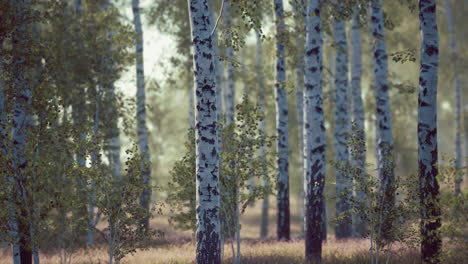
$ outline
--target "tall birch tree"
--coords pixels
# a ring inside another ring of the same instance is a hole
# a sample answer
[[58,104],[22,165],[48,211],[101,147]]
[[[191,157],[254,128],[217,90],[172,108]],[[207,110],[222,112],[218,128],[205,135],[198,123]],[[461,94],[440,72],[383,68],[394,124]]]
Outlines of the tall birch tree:
[[441,225],[441,211],[438,204],[439,196],[439,185],[437,180],[438,170],[437,119],[437,92],[438,70],[438,61],[439,47],[436,11],[436,0],[419,0],[419,14],[421,37],[421,48],[420,69],[418,103],[418,147],[419,177],[421,212],[421,220],[420,224],[421,234],[421,259],[423,264],[429,264],[440,263],[440,256],[442,244],[440,234],[438,230]]
[[[336,178],[336,215],[341,218],[335,228],[335,235],[337,239],[347,238],[351,236],[352,228],[351,220],[348,216],[350,208],[350,204],[349,200],[351,183],[351,179],[349,175],[345,170],[349,162],[349,152],[347,142],[347,134],[350,130],[350,126],[348,110],[348,98],[347,94],[348,86],[348,45],[346,35],[345,22],[340,18],[336,18],[333,25],[334,33],[334,37],[336,53],[335,88],[334,98],[335,110],[335,161],[339,167],[335,170]],[[343,8],[342,4],[338,4],[339,8]]]
[[[362,51],[361,28],[359,20],[359,14],[357,9],[355,9],[353,14],[351,28],[351,32],[350,36],[351,40],[351,100],[351,113],[353,126],[352,129],[357,140],[352,147],[351,154],[351,160],[354,167],[358,170],[357,183],[365,181],[366,169],[366,139],[364,123],[365,118],[362,97],[361,81],[362,71]],[[364,235],[367,225],[364,215],[358,213],[353,217],[354,230],[357,235],[360,236]],[[358,201],[366,201],[365,193],[360,190],[355,190],[354,195]]]
[[289,178],[288,165],[289,167],[288,154],[289,149],[288,140],[288,106],[286,88],[286,53],[285,49],[286,31],[284,17],[283,0],[274,0],[274,10],[276,25],[276,77],[275,90],[276,112],[277,147],[277,167],[278,172],[277,183],[278,188],[277,195],[277,206],[278,210],[277,221],[277,238],[280,240],[290,240],[290,218],[289,195]]
[[322,246],[322,235],[324,203],[324,193],[326,165],[326,139],[324,117],[322,83],[323,43],[319,0],[309,0],[307,4],[306,20],[305,21],[306,32],[305,53],[304,51],[305,65],[304,80],[305,86],[304,95],[304,123],[302,128],[304,135],[303,151],[304,155],[304,188],[305,194],[304,198],[305,206],[304,220],[305,242],[305,254],[307,262],[321,262]]
[[[228,44],[226,48],[226,56],[228,60],[227,69],[227,85],[224,91],[224,103],[226,119],[226,125],[234,124],[235,106],[235,85],[234,66],[233,62],[234,58],[234,51],[232,45]],[[232,38],[232,28],[231,11],[230,0],[223,0],[223,14],[222,14],[226,29],[229,35],[229,38]],[[232,42],[232,40],[229,41]]]
[[[117,107],[116,89],[112,79],[110,78],[102,78],[106,81],[103,82],[104,87],[108,92],[108,104],[107,109],[108,117],[112,121],[108,123],[108,137],[106,147],[108,154],[108,158],[111,169],[114,177],[120,177],[121,171],[121,148],[120,133],[118,125],[119,119]],[[107,75],[111,76],[115,74],[114,64],[114,60],[112,57],[112,53],[116,50],[115,45],[110,44],[109,50],[110,56],[107,58],[105,58],[107,61],[105,66]],[[106,36],[108,41],[111,42],[114,34],[113,30],[107,30]],[[103,7],[104,11],[108,11],[111,7],[109,0],[105,0]]]
[[[463,173],[460,171],[462,166],[462,158],[461,129],[462,95],[460,79],[458,75],[458,68],[454,68],[452,72],[453,72],[453,86],[455,91],[454,96],[455,94],[455,113],[454,117],[455,129],[455,168],[457,172],[455,180],[455,195],[461,194],[461,184],[463,180]],[[449,0],[444,0],[445,13],[448,30],[449,39],[450,55],[450,59],[452,63],[456,66],[458,65],[458,49],[455,34],[455,28],[454,21],[451,4]]]
[[219,158],[216,98],[216,79],[215,60],[212,35],[213,28],[211,10],[207,0],[188,0],[193,46],[193,53],[196,90],[196,196],[197,203],[196,260],[198,264],[217,264],[221,262],[220,247],[220,201],[219,178]]
[[[299,172],[302,178],[303,183],[304,160],[303,155],[304,132],[303,130],[304,118],[304,113],[303,111],[304,105],[303,101],[304,97],[304,56],[303,58],[304,50],[304,36],[298,32],[305,32],[305,21],[304,23],[306,12],[306,1],[302,0],[293,1],[294,21],[294,26],[297,33],[295,41],[296,47],[295,54],[295,78],[296,100],[296,109],[298,124],[298,136],[300,159],[300,168]],[[299,214],[304,217],[304,202],[299,203]],[[304,189],[301,188],[299,201],[304,201]]]
[[382,4],[382,0],[371,0],[370,4],[371,12],[371,29],[373,42],[373,65],[376,113],[376,143],[378,172],[380,185],[379,192],[383,197],[380,205],[381,223],[381,228],[383,237],[387,237],[390,233],[392,228],[391,221],[391,212],[394,206],[394,177],[394,170],[393,153],[394,143],[392,131],[392,122],[389,91],[388,80],[388,64],[387,51],[385,39],[384,20]]
[[[258,29],[256,31],[256,72],[257,76],[258,96],[258,102],[261,114],[265,114],[265,90],[263,68],[263,64],[262,60],[263,54],[261,34]],[[260,237],[265,239],[268,235],[268,227],[269,201],[269,197],[265,196],[262,201],[261,217],[260,230]],[[266,166],[263,170],[263,174],[262,185],[264,188],[268,188],[269,183]],[[265,142],[263,142],[259,150],[259,155],[262,159],[266,159],[266,149]],[[262,135],[266,135],[266,120],[262,119],[259,125],[260,133]]]
[[[143,208],[149,212],[150,208],[151,190],[151,175],[150,160],[148,142],[148,134],[146,122],[146,100],[145,87],[144,70],[143,47],[143,35],[139,4],[139,0],[132,0],[132,6],[136,36],[135,42],[136,56],[135,62],[136,64],[137,95],[136,93],[137,101],[137,112],[136,116],[137,120],[137,125],[138,145],[140,153],[142,157],[142,166],[141,164],[142,171],[143,183],[145,186],[140,199],[140,203]],[[149,226],[149,217],[146,217],[142,222],[142,227],[148,231]]]

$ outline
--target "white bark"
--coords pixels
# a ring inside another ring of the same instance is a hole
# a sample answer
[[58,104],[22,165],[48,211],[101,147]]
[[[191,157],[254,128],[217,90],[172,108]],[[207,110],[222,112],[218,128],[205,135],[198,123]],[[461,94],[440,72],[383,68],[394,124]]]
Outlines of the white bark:
[[[263,69],[263,65],[262,58],[263,54],[262,47],[262,41],[261,36],[259,31],[257,29],[256,34],[256,68],[258,91],[258,102],[261,114],[265,114],[265,91]],[[268,220],[269,202],[269,198],[267,194],[262,201],[262,211],[261,216],[260,237],[265,239],[268,235]],[[263,169],[263,174],[262,185],[264,188],[268,188],[269,184],[266,165]],[[266,123],[265,118],[259,124],[260,133],[262,136],[266,136]],[[259,155],[262,159],[266,159],[266,149],[265,142],[263,142],[259,150]]]
[[[455,129],[455,168],[457,172],[455,180],[455,194],[457,195],[461,194],[461,184],[463,180],[463,174],[464,173],[460,172],[462,164],[461,123],[461,104],[462,94],[460,80],[458,74],[458,69],[454,67],[453,72],[453,84],[455,92],[455,113],[454,117]],[[444,0],[445,13],[448,30],[449,39],[450,55],[450,59],[453,64],[457,66],[458,56],[458,49],[455,34],[455,28],[454,21],[451,4],[449,0]]]
[[188,105],[189,110],[188,112],[189,128],[195,128],[195,119],[194,106],[195,108],[194,101],[194,92],[193,79],[188,86]]
[[274,0],[274,10],[276,25],[276,77],[275,90],[276,112],[277,146],[278,158],[277,156],[278,176],[277,180],[278,184],[277,205],[278,210],[277,229],[277,238],[281,239],[290,240],[290,219],[289,196],[289,178],[288,165],[289,167],[288,154],[289,149],[288,142],[288,105],[286,89],[286,66],[285,35],[286,31],[284,17],[283,0]]
[[[299,32],[305,32],[305,27],[304,22],[306,14],[306,0],[298,0],[293,2],[294,19],[295,23],[296,37],[295,41],[296,49],[295,73],[296,105],[296,109],[298,124],[298,139],[300,162],[299,174],[301,175],[301,182],[304,182],[304,160],[303,155],[304,133],[303,129],[304,119],[304,113],[303,111],[304,105],[303,101],[304,97],[304,56],[303,58],[304,50],[304,36]],[[298,197],[300,201],[298,209],[299,215],[304,219],[304,190],[302,187]],[[305,229],[303,225],[301,229]]]
[[[140,13],[139,0],[132,0],[132,6],[136,36],[136,40],[135,44],[136,50],[136,61],[137,91],[136,95],[137,99],[137,125],[138,143],[140,154],[142,158],[142,172],[144,188],[140,201],[141,205],[145,210],[149,211],[150,207],[151,191],[151,178],[150,156],[148,142],[148,133],[146,121],[146,102],[143,55],[143,34]],[[142,224],[145,229],[149,229],[149,218],[145,218]]]
[[440,263],[440,256],[442,244],[440,234],[438,230],[441,225],[440,210],[437,202],[439,198],[439,185],[436,178],[438,174],[437,117],[437,92],[438,70],[438,57],[439,51],[438,34],[436,12],[436,0],[420,0],[419,5],[420,30],[421,32],[421,51],[419,84],[418,103],[418,146],[419,178],[421,206],[421,259],[423,264],[431,264]]
[[196,259],[198,264],[217,264],[221,262],[220,253],[220,203],[219,180],[219,159],[216,98],[216,82],[215,57],[211,32],[213,27],[211,13],[207,0],[189,0],[189,11],[191,22],[191,28],[194,51],[194,65],[196,89],[196,185],[197,192],[196,196],[197,204]]
[[392,121],[388,82],[388,69],[387,50],[385,41],[384,20],[382,4],[381,0],[372,0],[370,4],[371,12],[371,25],[372,37],[374,42],[373,49],[374,82],[375,90],[376,114],[376,129],[378,173],[380,182],[379,191],[384,197],[382,201],[381,212],[383,237],[386,237],[389,232],[391,232],[392,226],[389,218],[394,205],[394,176],[393,147]]
[[307,262],[320,262],[322,253],[322,230],[323,226],[324,198],[325,175],[326,169],[326,136],[325,131],[323,101],[322,83],[323,53],[323,46],[320,10],[320,5],[319,0],[309,0],[308,2],[305,22],[306,30],[306,38],[304,54],[305,58],[304,77],[305,88],[304,93],[304,106],[303,110],[304,116],[304,123],[302,129],[304,134],[303,151],[304,155],[303,159],[304,165],[304,190],[305,194],[304,198],[305,206],[304,222],[305,242],[305,253]]
[[[107,81],[109,82],[104,83],[104,87],[108,92],[109,99],[108,100],[108,117],[111,121],[108,128],[109,132],[106,149],[108,153],[109,164],[115,178],[119,178],[121,173],[121,150],[120,133],[118,125],[119,119],[117,111],[115,87],[114,83],[111,81]],[[115,52],[115,45],[110,45],[109,50],[110,55],[107,59],[107,71],[106,75],[113,75],[115,70],[114,67],[114,62],[112,57],[112,53]],[[111,39],[115,34],[113,30],[107,30],[107,37],[110,42],[113,40]],[[110,10],[110,5],[109,0],[105,0],[103,6],[103,10]]]
[[[95,180],[91,178],[90,190],[88,196],[88,225],[86,245],[90,246],[94,244],[94,239],[95,227],[97,223],[95,221],[95,200],[96,196],[95,185]],[[99,161],[98,157],[99,149],[97,149],[98,143],[97,139],[99,131],[100,114],[100,110],[101,96],[100,87],[96,87],[95,104],[95,109],[93,131],[93,136],[94,134],[93,142],[95,149],[91,152],[91,156],[92,168],[97,169]]]
[[[349,153],[347,143],[347,134],[350,130],[350,126],[348,110],[348,100],[347,96],[348,88],[348,46],[346,36],[345,25],[345,21],[334,21],[334,35],[336,54],[335,87],[335,96],[334,100],[335,108],[335,161],[340,167],[335,169],[336,175],[336,216],[349,213],[350,208],[349,199],[350,194],[349,189],[351,186],[351,177],[344,171],[343,167],[347,166],[349,162]],[[347,238],[351,236],[351,219],[346,217],[336,225],[335,231],[335,235],[337,239]]]
[[[360,172],[356,176],[356,187],[354,191],[354,195],[357,201],[366,201],[365,192],[362,190],[358,190],[362,185],[365,180],[366,170],[366,143],[364,121],[365,118],[362,97],[361,81],[362,71],[362,51],[361,28],[359,21],[359,16],[357,10],[353,14],[351,29],[351,64],[351,92],[352,102],[351,107],[352,121],[354,125],[354,129],[353,133],[357,140],[351,152],[351,158],[353,166]],[[354,231],[357,236],[361,236],[364,235],[367,225],[364,214],[358,213],[353,216]]]
[[[234,123],[235,115],[235,81],[233,59],[234,61],[234,53],[233,48],[229,45],[226,49],[226,56],[228,61],[227,68],[227,86],[224,95],[224,101],[226,120],[227,125]],[[223,17],[225,25],[227,30],[231,30],[231,22],[230,5],[229,0],[224,0],[223,13]]]
[[217,110],[218,108],[217,114],[217,118],[218,122],[221,121],[223,105],[223,85],[225,81],[224,74],[224,68],[222,63],[221,62],[221,56],[220,51],[218,47],[218,34],[216,30],[215,30],[213,34],[213,43],[215,43],[214,48],[215,55],[216,69],[216,77],[217,85],[216,96]]

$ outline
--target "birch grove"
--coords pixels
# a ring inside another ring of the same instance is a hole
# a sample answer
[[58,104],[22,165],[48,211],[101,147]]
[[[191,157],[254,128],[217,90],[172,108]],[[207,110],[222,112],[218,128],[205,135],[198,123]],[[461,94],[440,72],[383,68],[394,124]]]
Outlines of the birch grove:
[[146,262],[155,264],[176,263],[220,264],[225,263],[322,263],[377,264],[388,263],[463,264],[468,247],[467,194],[466,168],[463,164],[467,125],[463,68],[467,55],[468,32],[464,27],[468,1],[436,0],[363,1],[319,0],[270,1],[202,0],[116,1],[106,0],[0,0],[0,209],[0,263],[20,264],[105,262],[110,264]]

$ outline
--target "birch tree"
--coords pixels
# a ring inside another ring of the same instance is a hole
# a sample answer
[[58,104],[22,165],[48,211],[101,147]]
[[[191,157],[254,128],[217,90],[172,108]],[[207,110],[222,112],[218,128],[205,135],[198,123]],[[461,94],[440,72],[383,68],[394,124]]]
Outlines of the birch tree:
[[[232,45],[228,44],[226,48],[226,56],[228,60],[227,69],[227,85],[224,94],[224,103],[226,119],[226,125],[234,124],[235,108],[235,85],[234,66],[233,62],[234,58],[234,51]],[[232,38],[231,32],[232,34],[231,8],[229,0],[223,0],[223,17],[226,29],[230,38]],[[232,42],[232,40],[229,41]]]
[[[304,134],[303,128],[304,120],[304,113],[303,111],[304,105],[303,101],[304,97],[303,93],[304,87],[304,60],[303,56],[304,52],[304,37],[298,32],[305,32],[304,27],[304,22],[306,13],[306,2],[302,0],[298,0],[293,2],[294,20],[295,24],[294,24],[296,32],[297,32],[295,42],[296,46],[295,67],[295,78],[296,100],[296,110],[299,129],[298,130],[298,135],[300,159],[300,164],[301,164],[299,172],[302,178],[302,183],[303,181],[304,161],[303,156],[304,156],[303,152]],[[299,214],[304,217],[304,202],[299,203]],[[304,201],[304,191],[301,187],[300,197],[299,201]]]
[[305,65],[304,80],[305,86],[304,95],[304,123],[302,128],[304,135],[303,151],[304,155],[304,188],[305,194],[304,198],[305,204],[304,224],[305,238],[305,254],[307,262],[321,262],[322,246],[322,237],[324,202],[324,194],[326,161],[326,139],[324,117],[322,83],[323,43],[319,0],[309,0],[307,6],[306,18],[305,22],[306,32],[305,53],[304,51]]
[[[108,110],[107,109],[108,116],[111,121],[107,124],[108,128],[108,138],[105,151],[107,149],[109,163],[114,177],[120,177],[121,171],[121,150],[120,133],[118,125],[119,119],[117,107],[117,102],[115,86],[112,79],[104,77],[103,85],[106,90],[108,90],[108,94],[107,98]],[[114,63],[115,63],[112,55],[115,51],[115,45],[112,44],[112,38],[115,34],[113,30],[107,30],[106,37],[110,44],[109,51],[110,55],[104,59],[106,59],[105,71],[107,74],[105,75],[111,76],[115,74]],[[104,11],[109,11],[111,7],[109,0],[105,0],[103,8]]]
[[[461,133],[461,118],[462,94],[460,80],[458,74],[458,70],[456,67],[453,71],[453,85],[455,92],[455,113],[454,117],[455,129],[455,168],[457,172],[455,180],[455,195],[461,194],[461,184],[463,180],[463,173],[460,171],[462,166]],[[453,64],[457,66],[458,56],[458,49],[455,34],[455,28],[454,21],[451,4],[449,0],[444,0],[445,13],[448,30],[449,39],[450,55],[450,59]]]
[[381,229],[383,237],[388,237],[391,231],[391,211],[394,206],[394,179],[393,146],[392,122],[388,81],[388,68],[387,51],[385,39],[383,10],[381,0],[372,0],[370,4],[371,12],[371,28],[373,43],[373,66],[376,109],[376,143],[378,172],[380,185],[379,191],[383,197],[380,207],[381,221]]
[[280,240],[290,240],[290,219],[289,196],[289,178],[288,165],[289,167],[288,154],[289,149],[288,140],[288,110],[287,95],[285,87],[286,85],[286,53],[285,49],[286,31],[284,17],[283,0],[274,0],[274,10],[276,25],[276,77],[275,90],[276,112],[277,147],[278,156],[277,158],[278,174],[277,183],[278,181],[277,202],[278,213],[277,220],[277,238]]
[[[339,167],[336,170],[336,216],[340,218],[335,228],[335,235],[337,239],[347,238],[351,236],[352,229],[351,220],[347,215],[350,209],[349,194],[351,183],[350,175],[344,169],[349,162],[349,153],[347,143],[347,136],[350,126],[348,110],[348,98],[347,94],[348,86],[348,47],[345,27],[345,23],[341,18],[336,18],[333,25],[334,33],[334,37],[336,53],[335,87],[334,100],[335,107],[334,111],[335,115],[335,161]],[[338,6],[342,9],[342,4]]]
[[[87,120],[86,93],[82,83],[76,82],[72,82],[75,95],[78,95],[72,104],[72,117],[73,123],[78,134],[75,139],[79,146],[76,152],[76,159],[77,165],[81,168],[85,168],[86,164],[86,150],[84,146],[87,136],[86,130]],[[78,20],[83,16],[83,8],[81,0],[73,0],[74,18]],[[88,200],[89,199],[86,187],[86,182],[83,176],[77,178],[79,192],[80,192],[84,199]],[[89,226],[86,235],[87,237],[86,244],[91,246],[92,242],[93,230]],[[83,205],[80,209],[80,214],[84,214],[85,210],[89,215],[89,207],[88,209],[84,202]],[[84,46],[79,38],[76,42],[77,48],[80,49]],[[78,55],[78,59],[82,59],[82,55]],[[91,223],[91,218],[87,220]],[[73,33],[77,34],[80,32],[75,32]]]
[[[263,70],[263,64],[262,60],[263,54],[261,34],[258,29],[256,32],[256,72],[257,76],[258,96],[258,104],[260,108],[260,112],[265,115],[265,90]],[[260,230],[260,237],[265,239],[268,235],[268,221],[269,203],[269,199],[268,195],[263,198],[262,202]],[[268,180],[267,169],[263,167],[263,175],[262,184],[264,188],[268,188],[269,182]],[[259,155],[262,159],[266,159],[266,149],[265,142],[263,142],[259,150]],[[266,122],[264,118],[260,123],[260,132],[262,135],[266,135]]]
[[438,170],[437,119],[437,91],[438,69],[438,56],[439,52],[438,33],[436,13],[436,0],[419,0],[419,14],[421,37],[421,51],[419,84],[418,103],[418,147],[419,177],[421,212],[421,220],[420,224],[421,234],[421,259],[423,264],[429,264],[440,263],[440,256],[442,243],[439,231],[441,224],[440,216],[441,212],[438,205],[439,195],[439,185],[437,180]]
[[[143,183],[146,187],[143,191],[140,201],[142,207],[149,211],[151,195],[151,174],[148,141],[148,134],[146,122],[146,102],[145,85],[144,72],[143,49],[143,34],[140,13],[139,0],[132,0],[132,6],[136,36],[135,42],[136,58],[137,94],[136,93],[137,101],[137,123],[138,145],[140,153],[142,157],[142,165]],[[149,227],[149,217],[146,217],[142,222],[142,227],[147,230]]]
[[[357,184],[365,180],[366,170],[366,139],[364,123],[365,118],[362,97],[361,81],[362,71],[362,51],[361,28],[358,11],[359,10],[355,9],[353,15],[351,27],[351,51],[352,55],[351,60],[351,98],[352,96],[351,113],[353,126],[352,129],[357,139],[351,151],[351,158],[353,165],[358,171],[357,180]],[[356,214],[353,219],[354,229],[358,236],[362,236],[365,232],[367,224],[363,214]],[[365,193],[357,189],[356,187],[354,195],[357,201],[366,201]]]
[[196,197],[197,202],[196,261],[200,264],[217,264],[221,262],[220,253],[220,213],[219,168],[219,158],[217,122],[216,95],[216,81],[215,61],[213,45],[212,32],[213,27],[211,19],[211,10],[206,0],[188,0],[191,25],[191,29],[193,44],[193,53],[196,90]]

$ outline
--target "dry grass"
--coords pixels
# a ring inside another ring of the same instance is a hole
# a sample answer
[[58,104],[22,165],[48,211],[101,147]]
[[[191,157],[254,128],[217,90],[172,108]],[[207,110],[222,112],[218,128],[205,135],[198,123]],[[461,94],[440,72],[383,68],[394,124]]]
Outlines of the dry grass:
[[[241,235],[243,239],[241,244],[242,260],[243,264],[263,263],[267,264],[287,264],[304,263],[304,242],[300,237],[301,231],[300,218],[295,213],[297,205],[292,199],[291,210],[292,214],[291,221],[291,234],[293,238],[291,242],[279,242],[274,239],[276,227],[275,199],[270,199],[271,208],[269,218],[269,237],[264,240],[259,240],[260,203],[248,208],[246,213],[241,219],[242,229]],[[167,216],[157,216],[152,220],[151,225],[165,232],[165,237],[157,240],[152,247],[146,250],[141,250],[134,254],[123,259],[121,263],[156,264],[177,264],[194,263],[195,255],[195,245],[193,241],[191,232],[182,232],[174,229],[169,225]],[[369,263],[369,241],[360,239],[354,239],[338,241],[332,239],[332,234],[329,233],[329,240],[324,244],[323,253],[323,264],[358,264]],[[72,263],[83,264],[108,263],[107,249],[103,243],[93,248],[80,250],[73,255]],[[418,251],[400,249],[392,252],[390,264],[420,264]],[[41,264],[52,264],[59,263],[60,258],[52,249],[41,253]],[[467,252],[460,252],[460,256],[455,256],[451,259],[444,261],[444,264],[468,264],[466,260]],[[0,249],[0,263],[11,263],[10,249]],[[225,263],[231,263],[232,254],[230,245],[228,242],[224,249]],[[101,224],[99,228],[103,228],[105,224]]]
[[[304,263],[304,247],[303,240],[296,240],[289,242],[279,242],[272,240],[261,241],[247,240],[241,244],[242,252],[242,263],[249,264],[257,263],[274,264],[287,264]],[[183,242],[176,244],[168,244],[158,247],[142,251],[138,251],[135,255],[126,257],[121,263],[156,264],[177,264],[194,263],[195,253],[195,245],[191,242]],[[355,240],[329,241],[324,245],[323,256],[324,254],[324,264],[356,264],[369,263],[368,250],[369,245],[366,240]],[[107,263],[107,255],[104,247],[98,247],[93,249],[81,250],[73,256],[73,263],[82,264]],[[419,256],[416,252],[403,250],[392,254],[391,263],[396,264],[419,264]],[[48,255],[42,254],[41,258],[41,262],[45,264],[59,263],[59,257],[56,255]],[[231,256],[229,245],[225,245],[225,259],[224,263],[231,263]],[[0,259],[0,263],[9,263],[10,253],[5,253]],[[446,262],[444,263],[462,264],[461,259],[457,262]]]

